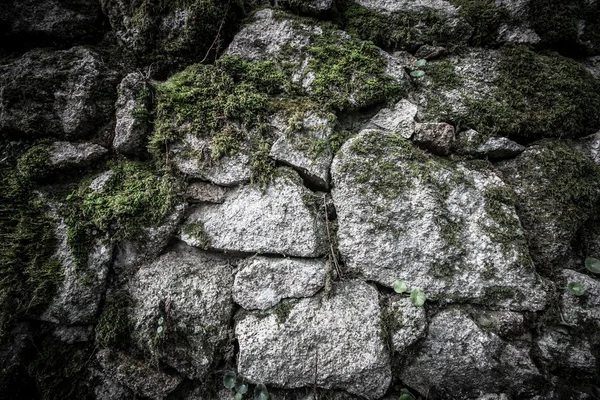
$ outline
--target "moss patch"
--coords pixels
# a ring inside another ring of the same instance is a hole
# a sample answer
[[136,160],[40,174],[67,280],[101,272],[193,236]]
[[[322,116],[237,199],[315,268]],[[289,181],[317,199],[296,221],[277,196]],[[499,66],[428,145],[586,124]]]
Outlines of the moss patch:
[[459,14],[467,23],[473,27],[473,32],[469,40],[469,44],[473,46],[481,46],[492,45],[497,41],[498,31],[501,25],[509,19],[507,10],[503,7],[497,6],[495,0],[450,0],[450,2],[459,9]]
[[159,176],[142,164],[131,162],[115,163],[111,168],[113,173],[101,190],[95,191],[89,188],[90,181],[86,180],[81,184],[80,188],[68,196],[68,203],[66,211],[66,220],[68,227],[68,239],[80,267],[86,266],[89,246],[94,238],[102,238],[108,236],[114,242],[139,236],[143,227],[155,225],[161,222],[167,215],[172,208],[176,196],[173,178],[167,175]]
[[129,344],[130,333],[133,327],[128,315],[131,301],[129,294],[124,291],[115,294],[107,298],[104,307],[103,311],[98,320],[95,330],[95,338],[96,344],[102,347],[121,348],[126,349]]
[[425,65],[422,69],[426,72],[426,76],[430,78],[434,88],[453,89],[457,88],[462,84],[463,80],[456,72],[454,64],[447,60],[436,62],[431,62]]
[[197,241],[196,247],[198,247],[203,250],[208,250],[211,245],[211,238],[206,232],[203,222],[196,222],[184,225],[182,229],[182,233],[189,236]]

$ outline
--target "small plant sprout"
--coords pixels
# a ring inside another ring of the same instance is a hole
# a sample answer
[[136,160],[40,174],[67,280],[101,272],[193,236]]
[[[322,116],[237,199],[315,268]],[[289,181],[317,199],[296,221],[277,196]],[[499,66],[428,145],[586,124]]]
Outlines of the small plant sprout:
[[259,384],[255,387],[254,394],[254,400],[268,400],[269,396],[269,394],[265,385],[263,384]]
[[413,69],[410,73],[411,76],[417,78],[423,77],[425,74],[425,72],[419,68],[426,66],[427,62],[425,59],[420,59],[413,62],[412,67]]
[[414,396],[405,388],[404,388],[400,390],[400,395],[399,400],[415,400]]
[[410,74],[412,77],[419,78],[424,76],[425,74],[425,72],[421,70],[413,70],[415,71],[411,71]]
[[235,387],[237,378],[236,377],[236,373],[231,371],[228,371],[224,374],[223,379],[223,385],[228,389],[232,389]]
[[420,59],[412,63],[413,67],[415,67],[420,68],[425,66],[427,64],[427,60],[423,59]]
[[245,384],[243,383],[239,383],[236,385],[236,389],[237,393],[242,395],[248,392],[248,386]]
[[408,288],[405,282],[406,281],[404,281],[397,280],[393,282],[392,286],[395,292],[401,294],[408,291]]
[[588,257],[585,261],[585,265],[587,269],[591,272],[595,274],[600,274],[600,260],[592,257]]
[[237,392],[234,396],[234,400],[242,400],[243,396],[242,394],[238,392],[238,394]]
[[420,307],[424,305],[426,298],[424,291],[421,289],[413,289],[410,294],[410,298],[413,305]]
[[585,292],[585,288],[580,283],[574,282],[569,282],[567,286],[568,290],[573,294],[576,296],[582,296]]

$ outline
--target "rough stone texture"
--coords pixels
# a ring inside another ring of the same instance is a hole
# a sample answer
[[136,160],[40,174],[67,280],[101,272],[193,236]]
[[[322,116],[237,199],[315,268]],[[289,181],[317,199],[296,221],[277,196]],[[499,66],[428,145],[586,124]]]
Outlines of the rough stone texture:
[[92,375],[95,379],[96,385],[94,388],[94,395],[96,400],[125,400],[134,399],[134,395],[130,389],[108,378],[102,371],[92,370]]
[[53,336],[65,343],[70,344],[85,342],[92,340],[92,330],[87,327],[77,326],[58,326],[53,332]]
[[600,131],[593,134],[582,138],[578,144],[578,148],[585,153],[589,154],[596,165],[600,165]]
[[309,15],[320,16],[325,15],[333,9],[335,8],[335,0],[304,0],[300,1],[294,0],[278,0],[278,4],[282,6],[290,8],[294,11]]
[[490,160],[495,161],[514,157],[523,152],[527,148],[505,137],[492,137],[486,138],[475,130],[471,129],[459,133],[457,139],[456,146],[459,151],[463,153],[476,155],[482,157],[486,157]]
[[413,141],[420,147],[438,155],[447,155],[451,153],[455,138],[454,128],[450,125],[445,123],[418,123],[416,126]]
[[395,296],[390,299],[387,312],[389,320],[388,321],[391,337],[392,348],[396,353],[401,353],[418,340],[425,335],[427,328],[427,322],[425,308],[414,306],[409,298],[405,297]]
[[401,380],[424,396],[447,398],[476,398],[482,393],[510,393],[511,397],[520,398],[533,394],[541,376],[535,365],[529,356],[527,348],[519,348],[512,344],[505,342],[496,335],[482,330],[464,313],[458,310],[447,310],[439,313],[431,321],[426,338],[418,352],[401,373]]
[[417,51],[414,56],[415,58],[419,59],[423,59],[430,60],[442,57],[446,54],[446,50],[444,47],[427,45],[422,45]]
[[278,175],[264,192],[254,186],[243,186],[229,191],[223,204],[200,204],[185,223],[182,229],[181,239],[190,245],[224,251],[271,254],[301,257],[319,257],[325,253],[324,240],[325,231],[324,218],[318,215],[314,195],[303,186],[297,174],[289,170],[279,169]]
[[[598,174],[597,167],[584,153],[564,142],[546,140],[529,147],[514,160],[508,160],[497,164],[503,174],[503,180],[513,188],[516,196],[520,218],[528,238],[529,246],[533,258],[539,268],[549,269],[552,265],[559,264],[569,249],[572,241],[586,219],[592,215],[592,206],[598,198],[598,192],[594,189],[595,185],[594,174]],[[563,187],[557,189],[557,183]]]
[[93,179],[89,186],[89,189],[95,192],[99,192],[103,190],[106,184],[114,174],[114,172],[112,169],[103,172],[99,174],[96,178]]
[[211,160],[212,143],[209,139],[201,138],[191,134],[186,134],[182,140],[174,144],[169,150],[169,156],[177,169],[181,172],[192,177],[209,181],[217,185],[226,186],[233,186],[250,181],[251,174],[250,165],[250,149],[243,143],[237,153],[231,156],[225,156],[217,160]]
[[96,354],[96,359],[102,368],[104,373],[109,379],[119,383],[129,388],[136,394],[155,400],[161,400],[166,398],[168,394],[175,390],[182,381],[181,377],[163,372],[149,366],[145,363],[132,358],[124,353],[103,349]]
[[184,216],[186,208],[185,204],[180,204],[174,207],[174,211],[166,217],[158,226],[148,227],[142,228],[142,240],[125,240],[117,245],[115,258],[113,262],[113,269],[119,280],[125,279],[135,272],[135,268],[144,262],[149,262],[158,256],[165,248],[176,231]]
[[135,344],[146,353],[172,367],[184,376],[191,379],[203,379],[210,370],[215,357],[226,348],[226,341],[233,310],[232,294],[233,278],[232,271],[234,260],[226,256],[204,253],[199,250],[180,244],[163,255],[151,264],[142,266],[130,282],[130,291],[134,306],[130,315],[133,325],[132,337]]
[[16,132],[31,137],[50,136],[68,139],[92,136],[98,134],[108,136],[116,94],[114,74],[108,70],[98,54],[82,47],[75,47],[69,50],[53,51],[44,49],[32,50],[13,62],[0,66],[0,132]]
[[523,314],[510,311],[498,310],[500,311],[476,308],[471,310],[466,309],[472,316],[473,321],[483,330],[487,332],[491,332],[503,338],[516,338],[524,333],[524,319]]
[[562,275],[566,284],[573,282],[580,283],[585,289],[585,294],[580,297],[573,295],[565,286],[561,301],[561,308],[563,316],[566,322],[580,328],[592,327],[597,333],[600,328],[600,281],[587,275],[582,274],[572,270],[564,269]]
[[49,168],[58,168],[74,166],[85,166],[96,160],[97,160],[107,153],[107,150],[101,146],[91,143],[86,143],[76,144],[68,142],[54,142],[49,150]]
[[[318,296],[285,304],[285,313],[281,309],[278,317],[276,309],[265,316],[255,313],[247,313],[236,323],[235,330],[239,343],[238,372],[252,381],[261,381],[268,386],[295,388],[314,385],[315,381],[318,387],[340,389],[370,399],[377,399],[387,391],[391,377],[389,359],[379,327],[380,313],[377,290],[364,282],[348,281],[337,284],[333,297]],[[317,375],[315,380],[315,356],[318,352]]]
[[539,351],[539,356],[546,367],[552,370],[559,369],[565,369],[575,371],[578,373],[594,373],[596,370],[596,359],[592,353],[590,343],[583,339],[561,333],[548,329],[536,340],[536,344]]
[[93,322],[98,310],[105,289],[107,277],[112,256],[112,247],[101,240],[97,239],[93,242],[88,257],[87,268],[82,269],[78,267],[67,238],[67,226],[64,220],[60,220],[56,229],[56,235],[59,245],[55,256],[62,264],[64,278],[54,297],[47,308],[40,317],[41,320],[65,325],[86,324]]
[[233,291],[234,300],[245,309],[265,309],[275,306],[281,300],[285,298],[292,298],[311,297],[325,285],[326,275],[325,260],[308,259],[253,257],[240,264],[241,270],[236,274]]
[[510,201],[509,188],[490,170],[469,168],[468,164],[450,162],[429,155],[416,148],[410,141],[383,132],[367,130],[347,142],[337,154],[332,167],[333,189],[332,193],[338,216],[338,235],[339,249],[348,269],[358,272],[365,278],[391,287],[394,280],[404,280],[411,288],[423,288],[428,298],[443,302],[465,301],[518,310],[539,310],[544,307],[546,295],[539,278],[534,272],[524,236],[514,206]]
[[139,154],[145,151],[145,140],[149,129],[148,122],[148,117],[142,114],[149,112],[147,103],[150,101],[150,88],[144,77],[139,72],[126,75],[119,85],[118,90],[119,95],[116,104],[116,119],[115,134],[113,142],[113,146],[118,153],[134,155]]
[[223,203],[225,200],[225,195],[227,191],[225,188],[205,182],[197,181],[189,184],[186,191],[186,197],[189,202],[198,203]]
[[[322,116],[308,111],[302,116],[301,127],[294,127],[282,116],[273,117],[272,125],[278,138],[272,146],[270,154],[271,158],[295,169],[306,179],[315,186],[325,190],[329,188],[330,175],[329,171],[333,156],[326,143],[329,138],[333,133],[335,117],[326,115]],[[322,144],[323,149],[314,148],[318,142]]]
[[62,47],[94,40],[100,38],[106,29],[99,4],[94,0],[4,0],[0,6],[0,41],[7,47],[18,46],[39,46],[52,45]]
[[407,139],[410,139],[414,133],[416,124],[415,119],[418,110],[416,105],[403,98],[396,104],[393,109],[387,108],[383,108],[369,123],[368,127],[396,133]]
[[456,8],[448,1],[444,0],[357,0],[356,2],[360,5],[366,8],[386,12],[396,12],[419,11],[426,11],[431,10],[440,11],[447,15],[456,15],[458,12]]

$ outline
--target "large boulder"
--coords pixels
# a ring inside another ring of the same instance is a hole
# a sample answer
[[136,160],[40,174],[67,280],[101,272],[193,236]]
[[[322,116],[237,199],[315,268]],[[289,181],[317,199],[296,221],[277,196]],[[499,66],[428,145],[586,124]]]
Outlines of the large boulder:
[[203,379],[221,353],[225,353],[233,309],[232,292],[234,259],[226,256],[205,253],[199,250],[181,244],[167,252],[150,264],[142,266],[130,281],[130,292],[133,304],[130,316],[133,325],[132,338],[135,345],[148,355],[172,367],[183,375],[191,379]]
[[537,267],[541,271],[548,271],[554,266],[558,265],[567,252],[577,232],[592,214],[599,194],[597,188],[600,183],[600,168],[586,155],[565,141],[543,141],[530,147],[515,159],[497,164],[503,173],[503,178],[514,190],[518,205],[517,209],[526,234],[531,252]]
[[339,249],[348,269],[359,273],[365,278],[390,287],[395,280],[404,280],[410,288],[423,288],[428,298],[443,302],[459,301],[485,304],[494,307],[522,310],[539,310],[544,307],[546,296],[543,285],[534,270],[520,223],[515,210],[512,192],[490,168],[480,164],[454,163],[429,155],[415,147],[412,143],[396,134],[367,130],[347,142],[335,158],[332,170],[334,188],[332,193],[337,212],[339,226],[338,233]]
[[96,135],[106,139],[110,134],[110,123],[116,96],[115,74],[108,69],[98,54],[83,47],[75,47],[68,50],[54,51],[43,49],[33,50],[8,64],[0,65],[0,133],[19,134],[31,138],[50,136],[66,139],[87,138]]
[[252,382],[262,382],[269,386],[295,388],[315,385],[319,387],[341,389],[368,399],[377,399],[387,392],[391,377],[389,358],[379,323],[380,313],[377,290],[368,284],[357,281],[339,283],[331,297],[321,295],[295,302],[285,302],[264,314],[258,312],[242,314],[236,323],[235,330],[239,345],[238,372]]
[[440,312],[431,320],[426,338],[415,355],[400,374],[401,380],[424,396],[455,399],[476,398],[483,393],[506,393],[521,398],[535,394],[541,381],[541,375],[529,354],[529,349],[506,342],[495,334],[482,329],[462,311],[451,309]]
[[318,257],[325,254],[325,221],[318,211],[318,198],[309,190],[304,187],[299,177],[295,172],[279,168],[278,175],[265,190],[250,185],[237,188],[228,192],[225,201],[221,204],[200,204],[183,224],[181,239],[190,245],[202,248],[231,252],[274,254],[299,257]]

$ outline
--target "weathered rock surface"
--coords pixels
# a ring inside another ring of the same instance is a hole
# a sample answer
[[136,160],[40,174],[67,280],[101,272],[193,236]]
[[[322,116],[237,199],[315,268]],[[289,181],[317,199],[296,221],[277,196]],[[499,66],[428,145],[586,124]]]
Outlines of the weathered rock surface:
[[40,320],[66,325],[87,324],[93,321],[98,311],[105,288],[112,255],[112,246],[105,240],[96,239],[92,244],[86,266],[80,267],[71,248],[68,243],[67,232],[67,226],[64,220],[60,220],[56,229],[56,234],[59,244],[55,257],[61,262],[64,278],[49,306],[40,316]]
[[88,327],[80,326],[58,326],[53,332],[53,336],[65,343],[70,344],[86,342],[92,339],[92,331]]
[[425,336],[427,325],[426,313],[424,308],[413,305],[410,299],[405,297],[394,296],[389,301],[387,312],[387,322],[392,345],[395,352],[401,353],[419,339]]
[[[332,297],[318,296],[293,302],[283,303],[265,316],[257,313],[247,313],[236,323],[235,330],[239,343],[238,372],[250,380],[263,383],[269,386],[293,388],[315,385],[324,388],[336,388],[371,399],[377,399],[387,391],[391,378],[389,359],[379,327],[380,312],[377,291],[370,285],[355,280],[338,284]],[[317,368],[315,376],[315,356]]]
[[416,125],[413,140],[418,146],[435,154],[442,155],[447,155],[451,153],[455,138],[454,128],[450,125],[445,123],[418,123]]
[[73,166],[84,166],[100,158],[107,153],[107,150],[101,146],[91,143],[86,143],[76,144],[68,142],[54,142],[49,150],[49,168],[59,168]]
[[175,390],[182,381],[181,377],[174,375],[168,374],[157,369],[152,368],[145,363],[132,358],[123,353],[104,349],[102,349],[96,354],[96,358],[102,368],[104,373],[108,378],[125,386],[132,390],[135,394],[155,400],[161,400],[166,398],[168,394]]
[[503,178],[514,190],[519,208],[519,215],[527,236],[531,253],[538,268],[545,269],[560,261],[567,251],[577,231],[591,214],[592,208],[598,198],[596,186],[600,179],[598,167],[583,153],[565,142],[553,141],[544,141],[530,147],[515,159],[497,164],[503,173]]
[[533,394],[541,376],[537,368],[529,356],[527,348],[520,348],[504,341],[494,334],[481,330],[476,323],[459,310],[447,310],[439,313],[431,320],[426,338],[413,360],[405,368],[401,374],[401,380],[424,396],[433,396],[445,398],[476,398],[482,393],[508,393],[512,396],[521,397]]
[[184,376],[193,379],[202,379],[209,372],[213,362],[224,348],[233,311],[232,293],[233,279],[232,271],[234,260],[229,257],[213,254],[204,253],[199,250],[180,244],[163,255],[151,264],[142,266],[131,281],[130,290],[134,305],[130,317],[133,323],[132,337],[136,345],[146,353],[172,367]]
[[544,307],[546,294],[540,280],[533,269],[522,230],[511,197],[511,190],[489,169],[472,167],[463,163],[449,163],[416,149],[411,142],[392,134],[367,130],[347,142],[335,158],[332,169],[333,189],[332,193],[337,212],[339,226],[338,233],[339,249],[348,269],[358,272],[367,279],[389,286],[396,280],[405,280],[410,288],[423,288],[429,298],[444,302],[464,301],[517,310],[538,310]]
[[333,157],[327,140],[333,135],[335,116],[320,115],[310,112],[303,114],[293,126],[282,116],[277,116],[273,119],[272,124],[278,137],[271,148],[270,157],[294,168],[312,184],[325,190],[329,189],[330,174],[329,170]]
[[596,359],[592,353],[591,347],[587,340],[580,338],[563,334],[554,330],[548,329],[536,340],[536,344],[539,351],[540,357],[546,367],[551,370],[560,369],[574,370],[580,373],[594,373],[596,368]]
[[565,269],[562,274],[566,285],[570,282],[576,282],[581,284],[585,290],[585,295],[577,297],[565,288],[561,300],[561,308],[565,322],[573,325],[579,328],[591,328],[597,332],[600,327],[600,281],[587,275],[582,274],[572,270]]
[[317,212],[314,194],[303,186],[297,174],[289,170],[279,169],[279,175],[264,191],[252,186],[244,186],[228,191],[224,204],[200,204],[183,225],[181,239],[190,245],[222,251],[271,254],[301,257],[319,257],[325,253],[324,240],[325,231],[324,220]]
[[225,195],[228,189],[215,185],[211,184],[207,182],[196,181],[189,184],[186,191],[186,197],[189,202],[200,203],[223,203],[225,200]]
[[108,135],[116,95],[114,74],[105,66],[99,55],[83,47],[75,47],[69,50],[53,51],[44,49],[32,50],[13,62],[0,66],[0,102],[2,109],[0,116],[0,132],[17,132],[33,138],[47,136],[69,139],[90,137],[95,134]]
[[145,142],[149,127],[148,124],[149,114],[150,88],[144,76],[139,73],[129,73],[121,82],[118,87],[118,96],[116,104],[116,120],[115,133],[113,141],[113,146],[118,153],[133,155],[139,154],[145,151]]
[[357,0],[357,3],[366,8],[379,11],[390,12],[422,11],[433,10],[440,11],[447,15],[455,15],[458,13],[456,8],[449,1],[443,0],[418,0],[414,1],[410,0]]
[[275,306],[281,300],[287,298],[294,298],[311,297],[325,285],[326,275],[325,260],[309,259],[254,257],[243,262],[239,265],[241,269],[236,275],[233,290],[234,300],[244,308],[249,310],[254,309],[265,309]]
[[308,0],[300,1],[290,0],[279,0],[278,2],[281,6],[287,7],[296,12],[304,14],[317,16],[321,16],[325,14],[335,8],[335,0]]
[[488,158],[490,160],[495,161],[515,157],[524,151],[526,147],[515,142],[505,137],[490,137],[486,139],[480,134],[474,130],[471,129],[460,133],[458,136],[457,145],[462,152]]
[[415,119],[418,109],[416,105],[403,98],[396,104],[393,109],[387,108],[382,109],[369,123],[368,127],[370,128],[393,132],[399,134],[406,139],[410,139],[414,133],[416,124]]
[[4,29],[0,30],[0,37],[4,46],[34,46],[39,47],[47,45],[52,45],[62,47],[66,45],[81,44],[87,41],[93,41],[101,37],[106,29],[99,4],[93,0],[50,0],[41,2],[36,0],[6,0],[0,6],[0,26]]

